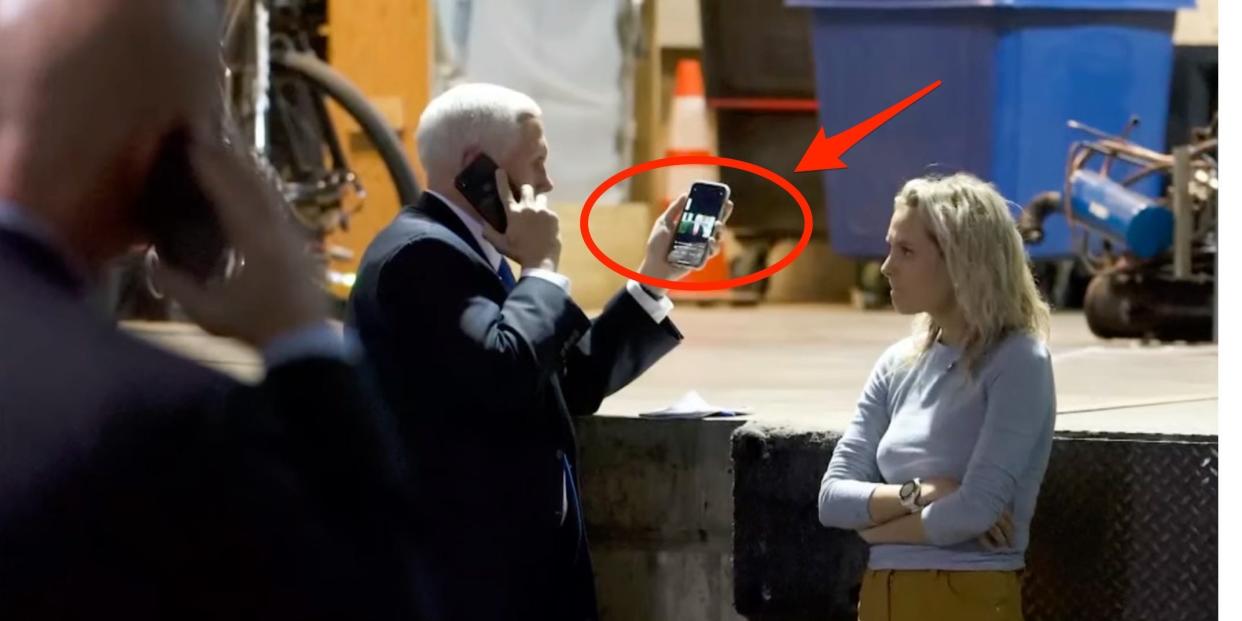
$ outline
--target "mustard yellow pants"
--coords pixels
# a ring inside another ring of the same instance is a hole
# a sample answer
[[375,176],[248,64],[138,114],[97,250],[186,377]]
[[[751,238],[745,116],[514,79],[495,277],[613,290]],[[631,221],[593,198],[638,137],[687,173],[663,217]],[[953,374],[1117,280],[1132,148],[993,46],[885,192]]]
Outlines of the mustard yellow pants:
[[860,596],[859,621],[1022,621],[1020,577],[1017,571],[974,571],[906,570],[896,571],[878,570],[865,573]]

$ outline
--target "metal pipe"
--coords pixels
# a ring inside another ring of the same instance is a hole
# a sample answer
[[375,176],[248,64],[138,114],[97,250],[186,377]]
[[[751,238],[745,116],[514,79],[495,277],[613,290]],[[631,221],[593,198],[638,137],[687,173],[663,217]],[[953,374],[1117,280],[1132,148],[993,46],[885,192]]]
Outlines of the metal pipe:
[[1189,279],[1191,270],[1191,250],[1193,229],[1190,191],[1190,183],[1192,179],[1191,164],[1191,149],[1188,145],[1173,148],[1173,174],[1172,185],[1173,189],[1172,202],[1174,221],[1173,253],[1174,257],[1174,278],[1179,279]]
[[1144,167],[1136,172],[1124,178],[1120,183],[1124,186],[1131,186],[1150,175],[1157,173],[1165,172],[1168,167],[1161,165]]

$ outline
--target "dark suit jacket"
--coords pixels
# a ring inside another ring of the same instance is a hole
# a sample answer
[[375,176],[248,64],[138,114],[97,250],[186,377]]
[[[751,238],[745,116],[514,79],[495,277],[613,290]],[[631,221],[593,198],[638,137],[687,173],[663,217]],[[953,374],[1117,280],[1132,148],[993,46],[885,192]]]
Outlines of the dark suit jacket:
[[561,288],[540,278],[524,278],[508,293],[467,228],[445,204],[429,193],[415,207],[403,210],[375,239],[364,255],[351,298],[347,322],[356,329],[384,393],[402,425],[411,456],[419,529],[417,582],[425,616],[435,619],[583,619],[596,617],[593,574],[571,498],[569,515],[562,517],[562,453],[576,465],[576,444],[571,416],[593,414],[606,396],[622,388],[680,342],[681,335],[668,320],[658,325],[628,293],[621,291],[592,322]]
[[126,335],[83,302],[82,285],[55,254],[31,239],[0,228],[0,619],[412,619],[405,515],[392,440],[350,366],[336,359],[305,359],[273,368],[260,386],[249,387]]

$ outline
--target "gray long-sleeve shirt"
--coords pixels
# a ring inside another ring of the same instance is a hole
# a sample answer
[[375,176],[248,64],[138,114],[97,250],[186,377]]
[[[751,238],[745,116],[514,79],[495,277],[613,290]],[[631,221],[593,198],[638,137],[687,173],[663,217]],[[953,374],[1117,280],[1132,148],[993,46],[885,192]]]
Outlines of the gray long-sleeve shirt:
[[[857,530],[872,526],[868,501],[879,484],[900,484],[917,477],[948,477],[962,482],[959,490],[922,509],[922,520],[930,545],[874,545],[871,550],[871,569],[1013,570],[1022,568],[1038,492],[1050,455],[1055,417],[1055,395],[1050,356],[1044,345],[1032,335],[1014,333],[992,348],[973,376],[958,362],[961,351],[939,343],[923,355],[911,360],[912,339],[903,340],[886,351],[874,368],[859,401],[857,413],[837,445],[821,484],[819,495],[819,518],[825,526]],[[1015,548],[990,552],[975,539],[989,529],[1007,507],[1014,515]]]

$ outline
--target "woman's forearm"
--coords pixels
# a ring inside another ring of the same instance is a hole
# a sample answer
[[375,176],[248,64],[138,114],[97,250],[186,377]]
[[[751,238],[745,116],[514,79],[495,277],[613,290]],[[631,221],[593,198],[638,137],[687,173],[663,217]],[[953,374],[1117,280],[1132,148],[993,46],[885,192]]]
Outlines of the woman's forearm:
[[[922,511],[911,513],[900,502],[900,485],[881,485],[875,490],[869,505],[875,526],[858,532],[870,543],[889,544],[929,544]],[[917,502],[921,506],[925,506],[959,490],[959,485],[956,480],[944,477],[931,477],[920,481],[920,488]]]
[[909,515],[909,510],[901,504],[899,493],[902,485],[886,485],[876,487],[869,500],[869,510],[873,524],[879,525],[887,523],[903,516]]
[[[902,485],[881,485],[874,490],[869,503],[869,508],[872,519],[872,525],[884,524],[909,514],[909,510],[900,502],[900,492]],[[959,484],[956,480],[946,477],[930,477],[919,481],[919,490],[916,502],[921,508],[959,489]]]
[[920,513],[908,514],[880,525],[858,532],[868,544],[900,544],[923,545],[928,543]]

